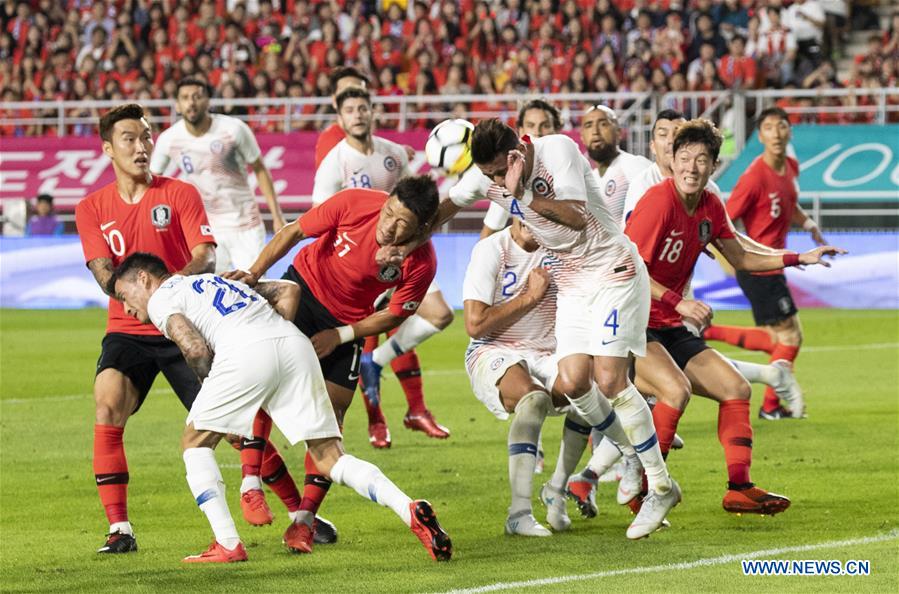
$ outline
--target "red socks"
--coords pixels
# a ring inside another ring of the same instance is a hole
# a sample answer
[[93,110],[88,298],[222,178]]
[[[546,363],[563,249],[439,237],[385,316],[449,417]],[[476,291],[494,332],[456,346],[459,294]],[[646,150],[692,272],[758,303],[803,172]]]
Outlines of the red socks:
[[241,461],[242,476],[260,476],[264,450],[270,434],[272,425],[272,421],[270,417],[264,410],[260,409],[257,414],[253,424],[253,436],[251,439],[243,438],[241,440],[240,455]]
[[128,470],[123,441],[124,428],[110,425],[94,424],[94,447],[93,468],[101,502],[104,507],[107,518],[110,525],[120,522],[128,522],[127,505],[127,487],[129,480]]
[[363,396],[362,400],[368,415],[368,422],[369,426],[379,423],[386,423],[386,420],[381,409],[380,405],[373,406],[367,398]]
[[332,483],[332,481],[320,473],[313,462],[307,450],[305,458],[305,467],[306,473],[303,494],[299,509],[316,514]]
[[285,505],[290,513],[296,511],[300,508],[301,498],[295,482],[278,451],[271,442],[267,442],[264,450],[260,473],[263,481]]
[[[790,362],[791,366],[798,354],[800,347],[796,346],[789,346],[781,343],[777,343],[771,354],[769,362],[773,362],[777,360],[785,360]],[[770,412],[775,410],[781,405],[778,397],[774,390],[770,386],[766,388],[762,407],[764,411]]]
[[424,401],[423,388],[420,365],[417,355],[414,350],[413,350],[398,356],[391,362],[391,366],[405,394],[407,401],[409,413],[414,415],[423,413],[426,409]]
[[668,405],[658,400],[652,410],[653,423],[655,428],[660,449],[663,456],[667,454],[669,450],[675,434],[679,420],[683,412]]
[[744,485],[751,482],[750,475],[750,469],[752,457],[752,429],[749,418],[750,400],[730,400],[719,403],[718,432],[719,441],[724,448],[729,481],[733,485]]
[[777,343],[772,339],[770,334],[765,329],[754,327],[722,326],[713,325],[706,329],[703,334],[704,340],[712,340],[719,341],[750,350],[761,351],[772,353]]

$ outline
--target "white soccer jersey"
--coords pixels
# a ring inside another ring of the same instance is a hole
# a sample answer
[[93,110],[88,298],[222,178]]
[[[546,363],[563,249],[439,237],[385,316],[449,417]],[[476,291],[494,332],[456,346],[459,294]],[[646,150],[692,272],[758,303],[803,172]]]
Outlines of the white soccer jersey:
[[[626,224],[628,218],[635,208],[637,204],[649,188],[661,182],[665,179],[662,175],[659,167],[657,163],[653,162],[651,166],[639,173],[636,177],[631,180],[625,200],[621,221],[622,227]],[[721,194],[720,188],[714,181],[709,180],[705,189],[711,192],[723,200]]]
[[295,326],[283,318],[269,305],[268,301],[244,283],[232,280],[225,280],[214,274],[206,273],[192,276],[175,275],[164,281],[151,297],[148,304],[148,314],[153,324],[168,338],[167,323],[170,315],[181,314],[191,321],[214,351],[220,351],[239,348],[265,339],[294,336],[300,333]]
[[236,118],[219,114],[211,114],[212,123],[208,131],[201,136],[194,136],[187,130],[184,120],[180,120],[159,135],[151,160],[151,171],[156,174],[163,174],[173,160],[181,172],[181,177],[196,186],[202,197],[210,224],[215,231],[242,230],[260,226],[262,222],[259,209],[248,183],[247,165],[259,159],[261,152],[253,133],[245,123]]
[[644,157],[621,151],[606,170],[605,174],[600,175],[598,169],[593,170],[594,175],[597,179],[606,207],[616,221],[622,220],[626,195],[631,181],[646,169],[653,163]]
[[358,187],[374,189],[391,192],[401,177],[412,174],[408,166],[408,155],[401,145],[385,139],[373,137],[373,153],[366,155],[350,146],[346,138],[337,144],[326,156],[316,171],[312,198],[315,205],[320,204],[342,189]]
[[531,177],[525,181],[525,191],[544,198],[584,202],[585,229],[578,231],[546,219],[518,201],[503,188],[494,184],[475,167],[471,168],[449,192],[450,199],[459,206],[467,206],[485,197],[501,205],[514,216],[519,216],[532,232],[539,243],[559,259],[559,264],[552,272],[560,294],[592,295],[597,291],[597,283],[612,283],[629,281],[636,274],[635,259],[636,250],[622,232],[618,220],[613,219],[604,203],[598,183],[587,160],[569,137],[562,135],[549,135],[533,141],[535,155]]
[[[529,253],[519,246],[512,238],[510,229],[506,228],[478,242],[474,247],[463,282],[463,300],[475,300],[491,306],[499,305],[516,297],[526,288],[528,276],[533,269],[543,267],[551,270],[557,259],[541,248]],[[472,346],[486,344],[503,346],[510,349],[553,352],[555,348],[554,327],[557,288],[552,283],[540,303],[509,327],[499,330],[483,338],[470,341]]]

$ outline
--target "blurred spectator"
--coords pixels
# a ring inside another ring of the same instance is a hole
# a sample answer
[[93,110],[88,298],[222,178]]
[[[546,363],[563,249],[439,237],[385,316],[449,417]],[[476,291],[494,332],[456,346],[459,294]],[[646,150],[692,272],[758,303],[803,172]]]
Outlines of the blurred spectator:
[[757,47],[754,53],[758,56],[763,76],[763,82],[772,87],[779,87],[792,79],[794,65],[797,55],[797,42],[794,34],[782,25],[779,10],[774,7],[768,7],[767,11],[768,19],[768,28],[760,34]]
[[61,235],[63,230],[63,223],[59,221],[53,210],[53,197],[48,194],[42,194],[37,197],[35,205],[35,214],[30,217],[27,223],[26,230],[26,235],[33,236],[44,235],[42,236]]
[[783,25],[794,33],[797,43],[797,51],[800,62],[796,68],[801,72],[806,72],[817,67],[823,57],[822,43],[826,18],[823,10],[818,0],[796,0],[785,12],[783,16]]
[[756,84],[756,77],[757,71],[755,61],[750,57],[745,55],[746,38],[738,34],[733,36],[729,44],[729,53],[720,59],[718,67],[718,74],[721,81],[729,88],[754,88]]

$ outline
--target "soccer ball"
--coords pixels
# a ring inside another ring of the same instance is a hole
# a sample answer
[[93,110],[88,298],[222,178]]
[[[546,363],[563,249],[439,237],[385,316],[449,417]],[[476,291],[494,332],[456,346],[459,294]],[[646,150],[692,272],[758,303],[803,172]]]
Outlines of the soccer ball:
[[458,175],[465,171],[471,164],[471,138],[474,127],[470,122],[462,119],[450,119],[439,123],[430,133],[425,148],[425,152],[428,163],[433,168],[442,170],[448,175]]

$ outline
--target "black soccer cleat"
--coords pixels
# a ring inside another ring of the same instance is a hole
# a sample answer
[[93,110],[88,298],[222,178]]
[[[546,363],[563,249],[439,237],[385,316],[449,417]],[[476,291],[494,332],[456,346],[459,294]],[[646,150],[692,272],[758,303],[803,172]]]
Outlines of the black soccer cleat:
[[779,406],[772,411],[767,411],[762,408],[759,409],[758,418],[760,419],[772,421],[794,418],[792,412],[782,406]]
[[135,536],[117,531],[107,535],[107,539],[105,545],[96,550],[98,554],[115,554],[135,552],[138,550]]
[[338,538],[338,534],[336,528],[333,523],[321,517],[316,515],[313,522],[313,542],[316,544],[332,544],[337,542]]
[[411,519],[411,524],[410,528],[423,545],[433,560],[440,561],[449,561],[452,555],[452,544],[449,536],[440,525],[429,502],[422,500],[415,500],[410,503]]

